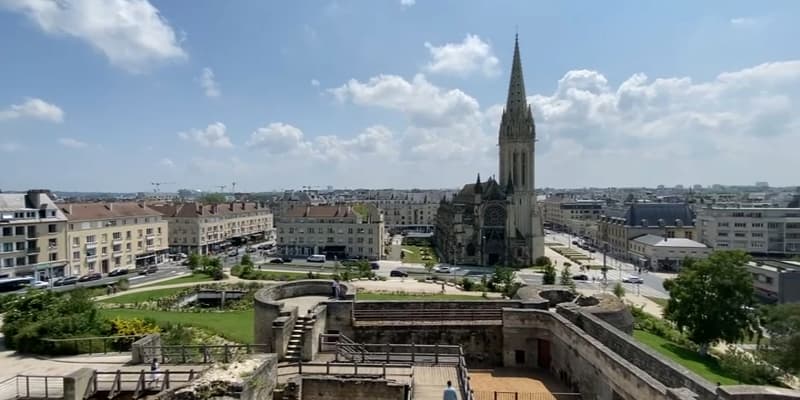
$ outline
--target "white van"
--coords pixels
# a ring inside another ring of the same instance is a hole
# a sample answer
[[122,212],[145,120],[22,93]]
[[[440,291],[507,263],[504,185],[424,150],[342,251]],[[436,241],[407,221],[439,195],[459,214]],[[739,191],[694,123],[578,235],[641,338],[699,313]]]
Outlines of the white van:
[[309,256],[307,259],[308,262],[316,262],[323,263],[326,261],[326,257],[325,255],[316,254]]

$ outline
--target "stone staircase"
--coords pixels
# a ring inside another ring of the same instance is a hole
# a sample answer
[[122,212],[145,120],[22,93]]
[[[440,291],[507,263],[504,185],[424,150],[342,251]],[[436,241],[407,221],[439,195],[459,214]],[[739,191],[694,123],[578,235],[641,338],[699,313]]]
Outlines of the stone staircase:
[[303,341],[303,336],[304,332],[313,328],[314,318],[307,316],[299,316],[296,321],[290,337],[285,356],[286,361],[291,362],[296,362],[300,361],[302,357]]

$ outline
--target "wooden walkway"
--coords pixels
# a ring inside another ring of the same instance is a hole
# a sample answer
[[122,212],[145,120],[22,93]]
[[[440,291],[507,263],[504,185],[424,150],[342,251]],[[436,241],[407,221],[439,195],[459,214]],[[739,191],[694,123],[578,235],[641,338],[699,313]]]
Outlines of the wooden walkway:
[[413,392],[415,400],[441,400],[443,396],[443,392],[446,387],[447,381],[451,381],[458,393],[458,398],[461,399],[460,388],[457,377],[457,370],[455,366],[414,366]]

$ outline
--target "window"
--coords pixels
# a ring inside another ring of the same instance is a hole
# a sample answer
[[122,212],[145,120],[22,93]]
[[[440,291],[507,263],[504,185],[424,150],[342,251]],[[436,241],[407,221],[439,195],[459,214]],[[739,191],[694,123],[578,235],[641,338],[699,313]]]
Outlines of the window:
[[161,234],[161,227],[158,227],[157,229],[157,233],[160,234]]
[[74,251],[72,254],[72,259],[75,260],[80,260],[80,252],[78,251]]
[[17,257],[16,259],[16,263],[14,263],[18,266],[22,266],[26,265],[26,261],[25,257]]
[[49,224],[48,227],[48,232],[51,233],[55,233],[57,232],[57,228],[56,224]]
[[25,235],[25,227],[21,226],[19,226],[15,228],[15,233],[17,236],[21,236]]
[[126,249],[127,251],[131,251],[131,243],[129,242],[127,243],[126,244]]
[[746,223],[742,223],[736,222],[738,223],[734,223],[734,227],[737,228],[744,228],[748,225]]
[[3,226],[2,231],[3,236],[12,236],[12,231],[13,231],[11,227],[4,227]]
[[51,249],[55,249],[57,246],[57,239],[53,238],[52,238],[48,240],[48,248]]
[[121,240],[122,238],[121,232],[114,232],[112,235],[113,240]]
[[87,244],[92,244],[96,243],[96,236],[94,235],[90,235],[86,237],[86,240]]
[[735,232],[734,236],[737,237],[746,237],[746,233],[744,232]]
[[138,229],[138,236],[136,237],[141,238],[143,236],[143,232],[142,229]]
[[763,228],[764,224],[762,223],[753,223],[752,222],[751,227],[756,228]]
[[767,224],[768,229],[778,229],[779,227],[779,223],[773,222],[771,222]]
[[751,235],[753,237],[763,237],[763,233],[761,232],[752,232]]
[[127,231],[126,234],[126,239],[130,240],[131,238],[131,231]]
[[727,222],[718,222],[718,227],[728,227],[729,225],[729,223]]
[[106,243],[107,241],[107,236],[108,236],[105,232],[101,237],[102,243]]
[[137,241],[137,249],[140,250],[142,249],[142,241],[140,240],[141,241]]
[[104,245],[101,249],[101,254],[103,255],[107,255],[107,247],[105,246]]
[[49,253],[49,261],[56,261],[57,259],[57,253]]
[[524,364],[525,362],[525,351],[523,350],[515,350],[515,363],[518,364]]
[[729,232],[725,231],[720,231],[719,233],[718,231],[718,236],[721,237],[727,237],[729,236]]

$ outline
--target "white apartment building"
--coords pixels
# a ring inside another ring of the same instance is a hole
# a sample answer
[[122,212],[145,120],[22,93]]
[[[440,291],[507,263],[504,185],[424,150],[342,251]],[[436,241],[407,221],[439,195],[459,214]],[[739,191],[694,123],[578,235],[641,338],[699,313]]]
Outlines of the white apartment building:
[[157,211],[168,221],[170,241],[169,245],[172,250],[177,252],[206,254],[218,252],[231,245],[237,245],[252,241],[259,241],[263,240],[275,242],[275,230],[273,224],[273,215],[270,209],[259,203],[247,202],[238,202],[215,204],[203,204],[194,202],[151,205]]
[[697,259],[703,259],[708,257],[711,253],[712,249],[705,245],[696,241],[685,238],[666,238],[662,236],[646,234],[630,240],[629,249],[632,258],[638,266],[654,271],[670,271],[675,272],[679,270],[684,259],[688,258]]
[[0,193],[0,278],[32,276],[39,278],[46,276],[63,276],[66,272],[66,217],[55,204],[48,190],[31,190],[25,193]]
[[278,248],[285,254],[295,256],[306,256],[314,254],[325,254],[331,259],[357,258],[380,259],[384,252],[384,224],[382,215],[376,207],[369,205],[336,205],[334,206],[308,206],[289,209],[285,214],[277,219]]
[[159,212],[150,208],[143,203],[122,202],[118,203],[76,203],[62,205],[61,210],[68,219],[67,239],[70,274],[81,275],[92,272],[107,273],[116,268],[132,269],[138,266],[150,265],[165,261],[168,249],[168,225]]
[[724,250],[739,249],[753,254],[773,256],[793,256],[800,255],[800,209],[796,208],[725,207],[712,206],[699,210],[696,223],[699,241],[715,249]]

